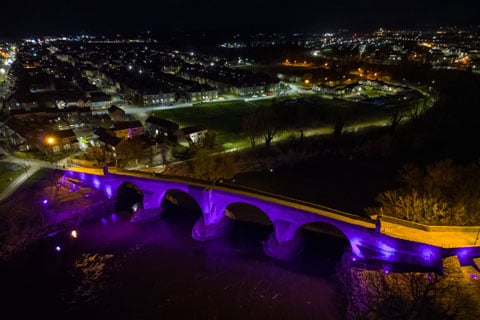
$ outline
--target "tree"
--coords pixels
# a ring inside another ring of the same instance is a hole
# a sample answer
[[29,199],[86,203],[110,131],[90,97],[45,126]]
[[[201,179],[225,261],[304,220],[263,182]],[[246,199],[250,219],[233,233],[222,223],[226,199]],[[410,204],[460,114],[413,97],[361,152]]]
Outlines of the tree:
[[345,319],[442,319],[461,320],[474,319],[478,313],[478,304],[468,291],[464,288],[464,283],[455,278],[450,278],[446,275],[418,272],[396,273],[385,270],[364,270],[352,267],[350,254],[346,253],[343,258],[341,265],[337,268],[336,277],[340,287],[345,304]]
[[133,158],[137,164],[139,159],[143,156],[143,141],[138,138],[131,138],[133,139],[123,140],[117,145],[116,149],[117,159],[120,160],[133,160]]
[[235,162],[232,155],[228,153],[223,153],[215,155],[205,148],[200,148],[195,153],[194,157],[190,163],[189,172],[191,177],[194,178],[206,181],[213,181],[217,179],[230,178],[234,176],[237,170]]
[[203,147],[210,150],[213,150],[217,148],[216,137],[216,133],[212,131],[207,131],[207,132],[204,137],[202,143],[203,143]]
[[137,94],[134,95],[133,100],[132,102],[140,107],[143,107],[144,106],[144,102],[143,97],[142,95],[137,93]]
[[256,140],[260,135],[260,131],[259,124],[257,119],[257,115],[252,113],[246,116],[242,119],[242,130],[245,135],[249,138],[252,149],[256,149]]
[[415,101],[409,111],[409,117],[410,121],[416,121],[420,119],[423,115],[425,111],[426,107],[426,103],[425,99],[420,99],[416,101]]
[[84,156],[86,160],[93,160],[98,162],[101,163],[105,162],[105,155],[104,150],[100,147],[90,147],[85,151]]
[[343,117],[338,117],[335,122],[334,126],[334,130],[333,131],[334,137],[338,137],[341,135],[345,125],[345,121]]
[[300,140],[303,141],[305,128],[308,126],[310,120],[311,119],[307,117],[307,113],[306,106],[303,104],[298,104],[296,107],[295,119],[294,124],[293,123],[295,129],[299,131],[300,135]]
[[397,110],[395,110],[392,114],[390,120],[390,128],[392,132],[395,131],[400,124],[404,117],[404,115]]
[[257,117],[258,128],[263,136],[264,137],[265,147],[269,148],[273,139],[276,134],[280,132],[281,128],[279,118],[275,111],[271,108],[263,107],[258,110]]
[[395,190],[390,190],[380,193],[376,198],[378,207],[367,208],[367,213],[375,215],[382,211],[387,215],[415,222],[439,225],[475,225],[480,223],[480,218],[477,214],[480,209],[480,167],[476,164],[465,166],[455,165],[452,161],[446,160],[429,165],[424,169],[414,165],[406,165],[400,174],[401,187]]

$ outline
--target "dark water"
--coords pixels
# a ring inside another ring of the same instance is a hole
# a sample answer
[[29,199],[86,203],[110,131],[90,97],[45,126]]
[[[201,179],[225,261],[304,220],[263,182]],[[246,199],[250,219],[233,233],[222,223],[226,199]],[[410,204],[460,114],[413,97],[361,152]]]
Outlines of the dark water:
[[160,220],[146,224],[132,224],[122,215],[109,215],[101,221],[93,222],[78,229],[78,238],[73,238],[68,234],[57,234],[39,242],[1,266],[0,280],[4,297],[1,304],[3,314],[10,314],[7,319],[30,319],[32,314],[37,319],[275,319],[339,319],[339,298],[333,278],[335,265],[340,259],[345,244],[344,240],[305,231],[305,245],[303,253],[293,260],[281,261],[270,259],[262,251],[261,241],[267,238],[273,228],[245,222],[235,222],[228,235],[220,239],[208,242],[197,242],[191,238],[191,230],[199,214],[176,209],[167,211]]

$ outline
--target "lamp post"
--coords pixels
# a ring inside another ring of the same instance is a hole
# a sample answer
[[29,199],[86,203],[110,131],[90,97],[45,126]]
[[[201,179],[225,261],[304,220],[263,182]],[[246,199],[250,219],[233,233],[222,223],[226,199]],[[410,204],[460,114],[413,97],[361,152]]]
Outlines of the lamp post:
[[46,144],[51,148],[52,155],[54,153],[53,148],[53,147],[56,143],[56,138],[53,136],[47,136],[45,139]]

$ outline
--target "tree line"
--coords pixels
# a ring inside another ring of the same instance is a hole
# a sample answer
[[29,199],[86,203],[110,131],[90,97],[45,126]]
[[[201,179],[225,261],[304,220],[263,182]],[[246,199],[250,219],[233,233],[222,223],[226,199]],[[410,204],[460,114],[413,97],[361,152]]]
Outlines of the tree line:
[[405,165],[399,175],[400,187],[380,193],[376,198],[377,205],[366,209],[367,213],[371,215],[386,215],[414,222],[435,225],[480,225],[480,165],[476,163],[465,165],[456,164],[450,159],[436,162],[425,167],[411,164]]

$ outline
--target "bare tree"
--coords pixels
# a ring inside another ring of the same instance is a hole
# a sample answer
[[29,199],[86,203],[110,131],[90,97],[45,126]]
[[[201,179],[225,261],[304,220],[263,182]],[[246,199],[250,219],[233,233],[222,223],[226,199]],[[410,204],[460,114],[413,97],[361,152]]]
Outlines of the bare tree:
[[275,135],[281,131],[281,128],[279,118],[275,111],[271,108],[263,107],[259,109],[257,116],[258,127],[264,138],[265,146],[267,148],[269,148],[273,139]]
[[390,119],[390,127],[391,131],[395,131],[400,124],[404,117],[404,115],[397,110],[395,110],[392,114],[392,115]]
[[367,213],[375,215],[382,211],[387,215],[411,221],[440,225],[474,225],[480,223],[480,217],[476,214],[480,209],[480,200],[478,196],[480,192],[480,167],[476,164],[465,166],[456,165],[450,160],[433,163],[424,169],[413,165],[406,165],[400,174],[401,188],[394,190],[388,190],[379,194],[376,198],[378,206],[366,209]]
[[133,138],[135,139],[124,140],[119,143],[116,148],[117,159],[122,160],[133,160],[137,163],[139,159],[143,157],[143,145],[144,145],[143,141],[137,138]]
[[235,162],[232,155],[227,153],[213,154],[208,150],[204,148],[196,150],[194,158],[190,161],[189,174],[192,178],[194,178],[206,181],[213,181],[217,179],[230,178],[234,176],[237,170]]
[[307,117],[307,112],[306,107],[304,104],[300,104],[296,106],[296,111],[295,115],[294,128],[299,131],[300,135],[300,140],[303,141],[305,128],[307,127],[310,121],[310,117]]
[[352,267],[350,254],[346,253],[341,264],[337,269],[336,277],[340,285],[345,303],[345,319],[358,319],[442,319],[461,320],[474,319],[478,313],[478,305],[465,288],[465,284],[447,276],[433,273],[414,272],[400,273],[389,272],[385,270],[368,270]]
[[413,105],[410,109],[408,115],[409,113],[409,118],[411,121],[415,121],[420,119],[423,115],[425,112],[426,107],[426,103],[425,99],[420,99],[416,101],[415,101]]
[[245,135],[249,138],[252,149],[256,149],[256,140],[260,135],[260,131],[258,119],[256,114],[249,114],[242,119],[242,130]]

